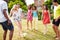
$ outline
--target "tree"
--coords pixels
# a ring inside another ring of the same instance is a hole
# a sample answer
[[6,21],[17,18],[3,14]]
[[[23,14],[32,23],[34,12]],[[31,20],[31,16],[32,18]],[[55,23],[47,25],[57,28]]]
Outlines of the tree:
[[20,3],[18,4],[20,4],[22,9],[25,11],[27,11],[27,7],[25,2],[22,0],[9,0],[8,6],[9,10],[10,11],[14,4]]

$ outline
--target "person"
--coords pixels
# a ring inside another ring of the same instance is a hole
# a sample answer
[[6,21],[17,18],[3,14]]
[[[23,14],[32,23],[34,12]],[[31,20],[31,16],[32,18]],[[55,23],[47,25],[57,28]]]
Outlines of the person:
[[16,4],[15,4],[11,10],[10,12],[10,16],[12,16],[13,20],[17,25],[19,29],[19,34],[22,38],[23,37],[22,28],[21,15],[22,17],[21,13],[22,15],[22,8],[21,10],[20,5]]
[[47,26],[50,22],[50,13],[48,9],[48,7],[49,6],[45,5],[43,7],[42,13],[43,23],[45,27],[44,26],[44,30],[43,33],[46,34],[48,30],[47,27]]
[[34,29],[37,30],[37,26],[38,18],[38,14],[37,7],[35,6],[32,7],[32,11],[33,15],[32,13],[33,17]]
[[[28,7],[27,18],[27,29],[28,29],[32,29],[32,19],[33,21],[32,14],[32,6],[30,4]],[[29,28],[29,26],[29,21],[31,25],[31,27]]]
[[9,36],[9,40],[12,40],[14,29],[14,28],[11,21],[8,16],[8,8],[7,4],[8,0],[0,0],[0,24],[1,24],[4,31],[3,38],[3,40],[6,40],[7,33],[8,29],[10,31]]
[[54,38],[59,39],[60,37],[60,33],[58,28],[60,23],[60,5],[59,5],[57,0],[53,0],[54,10],[54,14],[53,25],[53,29],[56,34],[56,37]]

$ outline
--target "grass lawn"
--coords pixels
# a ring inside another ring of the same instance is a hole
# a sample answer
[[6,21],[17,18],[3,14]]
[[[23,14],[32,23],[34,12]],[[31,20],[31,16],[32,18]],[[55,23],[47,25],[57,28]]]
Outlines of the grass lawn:
[[[42,21],[38,21],[37,24],[38,22],[37,28],[38,26],[38,30],[37,31],[33,30],[32,32],[32,30],[28,30],[27,32],[26,27],[26,20],[22,20],[23,32],[26,32],[28,34],[24,37],[23,38],[18,35],[19,30],[18,29],[18,28],[15,23],[13,23],[14,25],[14,33],[13,40],[55,40],[54,35],[55,37],[55,34],[52,28],[52,24],[49,24],[48,27],[48,33],[45,35],[43,35],[42,30],[43,32],[44,24],[43,26]],[[3,31],[1,25],[0,26],[0,40],[4,39],[1,37],[3,37],[2,34],[3,36]],[[7,36],[7,40],[8,40],[9,35],[8,34]],[[8,33],[9,34],[9,30]]]

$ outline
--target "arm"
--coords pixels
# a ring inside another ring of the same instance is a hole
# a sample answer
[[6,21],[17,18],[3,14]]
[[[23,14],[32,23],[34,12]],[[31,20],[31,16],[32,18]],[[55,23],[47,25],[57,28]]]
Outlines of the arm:
[[49,19],[50,17],[50,11],[48,9]]
[[20,16],[22,19],[24,16],[22,9],[18,11],[21,13]]
[[13,14],[12,9],[10,12],[10,18]]
[[5,1],[2,5],[2,9],[4,17],[7,19],[8,23],[8,25],[11,23],[10,19],[9,19],[7,11],[8,11],[8,7],[6,2]]
[[9,20],[9,18],[7,14],[6,9],[4,9],[3,12],[4,15],[7,20]]
[[22,14],[21,12],[21,18],[25,17],[24,16],[23,12]]

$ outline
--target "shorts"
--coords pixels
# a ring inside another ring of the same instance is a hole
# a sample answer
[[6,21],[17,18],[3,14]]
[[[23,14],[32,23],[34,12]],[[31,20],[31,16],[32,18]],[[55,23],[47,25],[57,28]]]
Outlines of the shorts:
[[33,17],[33,21],[38,21],[38,17]]
[[21,21],[21,18],[20,17],[17,17],[13,18],[14,23],[16,21]]
[[15,21],[21,21],[21,19],[12,19]]
[[4,21],[6,22],[0,23],[2,26],[3,30],[14,30],[14,28],[12,22],[9,26],[8,23],[7,25],[8,21]]
[[54,18],[53,23],[54,25],[59,26],[60,22],[60,20],[59,18],[56,22]]

